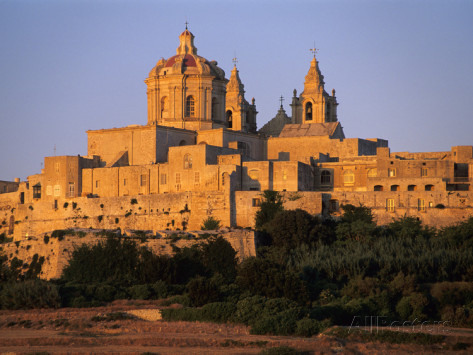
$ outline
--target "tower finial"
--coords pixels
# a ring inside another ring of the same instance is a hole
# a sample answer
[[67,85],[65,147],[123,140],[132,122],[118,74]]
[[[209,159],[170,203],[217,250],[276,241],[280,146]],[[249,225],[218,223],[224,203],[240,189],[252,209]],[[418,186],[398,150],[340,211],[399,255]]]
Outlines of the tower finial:
[[279,99],[280,103],[280,107],[283,108],[283,105],[284,97],[281,95]]
[[188,24],[190,23],[186,20],[185,25],[186,27],[186,31],[188,28]]
[[316,55],[317,54],[319,49],[318,50],[315,46],[315,42],[314,40],[314,44],[313,48],[310,49],[310,51],[312,52],[314,59]]
[[238,63],[238,58],[237,60],[236,53],[234,57],[232,60],[233,63],[235,68],[236,68],[236,64]]

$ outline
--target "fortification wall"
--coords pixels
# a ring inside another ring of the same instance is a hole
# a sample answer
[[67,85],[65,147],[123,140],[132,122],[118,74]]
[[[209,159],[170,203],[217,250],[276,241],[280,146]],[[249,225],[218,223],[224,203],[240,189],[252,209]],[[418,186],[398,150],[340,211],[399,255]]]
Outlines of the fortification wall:
[[[214,192],[189,192],[168,194],[91,198],[84,197],[64,200],[58,200],[57,209],[51,202],[37,202],[33,204],[18,204],[13,212],[15,221],[13,236],[15,240],[23,240],[27,237],[49,232],[57,229],[80,228],[107,229],[127,229],[159,231],[168,229],[173,230],[198,230],[202,224],[202,221],[211,216],[220,220],[222,226],[230,226],[230,195],[228,191],[216,191]],[[6,214],[3,218],[8,220],[11,210],[5,208],[14,206],[7,199],[3,204],[0,200],[0,207],[2,213]]]
[[[419,218],[425,224],[434,227],[442,227],[455,224],[464,221],[473,215],[473,194],[468,191],[454,191],[406,191],[392,192],[388,191],[380,192],[368,191],[370,192],[336,192],[330,193],[331,205],[351,204],[357,206],[360,204],[371,208],[378,224],[386,224],[392,222],[392,220],[408,216]],[[393,210],[388,209],[387,204],[388,199],[393,200],[394,206]]]
[[[262,195],[261,191],[235,191],[235,215],[236,225],[246,228],[247,227],[254,227],[256,212],[259,210],[262,199]],[[308,191],[302,192],[281,192],[283,200],[283,205],[285,209],[304,209],[309,213],[315,215],[322,214],[324,206],[323,201],[325,194],[320,192],[316,192]]]
[[[48,280],[60,277],[64,268],[66,267],[74,249],[84,244],[93,245],[100,241],[104,241],[105,237],[97,235],[98,230],[90,231],[85,230],[82,237],[78,236],[80,232],[75,235],[67,235],[61,240],[49,237],[45,243],[44,235],[39,235],[30,239],[14,242],[6,243],[1,246],[3,253],[11,259],[16,257],[29,265],[36,253],[40,257],[44,257],[44,261],[40,277]],[[203,232],[193,232],[180,234],[176,234],[172,232],[161,231],[156,233],[153,238],[147,238],[144,242],[137,238],[133,240],[140,246],[144,246],[150,248],[155,254],[162,255],[173,255],[173,245],[180,248],[185,247],[189,247],[197,243],[201,243],[205,240],[202,236]],[[221,235],[230,243],[236,252],[240,261],[248,257],[256,255],[255,250],[255,245],[254,232],[250,230],[239,229],[237,230],[225,230],[208,232],[214,235]]]

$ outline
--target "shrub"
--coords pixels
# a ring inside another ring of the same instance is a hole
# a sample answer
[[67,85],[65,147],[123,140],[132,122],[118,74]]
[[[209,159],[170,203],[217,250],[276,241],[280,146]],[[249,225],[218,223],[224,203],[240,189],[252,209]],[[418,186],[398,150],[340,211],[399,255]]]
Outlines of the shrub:
[[54,230],[51,235],[51,238],[57,238],[59,241],[62,240],[65,235],[71,231],[65,230]]
[[103,215],[99,215],[97,218],[99,223],[102,222],[103,218]]
[[207,303],[218,301],[219,297],[219,289],[213,280],[198,276],[190,281],[187,286],[189,293],[189,297],[191,301],[193,306],[201,306]]
[[150,286],[155,296],[155,298],[160,299],[166,298],[169,294],[168,285],[163,281],[161,280],[159,280],[152,284]]
[[168,306],[174,304],[180,304],[185,307],[189,307],[191,302],[188,296],[186,295],[177,295],[168,299],[164,302],[161,304],[164,306]]
[[149,285],[145,284],[146,285],[137,285],[131,286],[128,290],[130,295],[132,299],[136,299],[145,300],[150,299],[152,294],[152,289]]
[[254,321],[251,327],[250,333],[253,334],[264,335],[262,334],[283,335],[289,335],[294,334],[296,328],[297,322],[301,318],[301,313],[300,309],[293,308],[281,312],[277,314],[273,315],[268,315],[260,317]]
[[66,209],[68,207],[69,203],[67,202],[66,201],[63,205],[64,208]]
[[202,225],[201,226],[201,230],[218,230],[220,227],[220,220],[216,219],[212,216],[209,216],[208,218],[204,220]]
[[203,306],[201,310],[202,312],[202,318],[207,321],[217,322],[221,323],[225,323],[231,319],[236,310],[236,304],[229,302],[216,302],[212,303],[209,303]]
[[136,198],[132,198],[130,202],[132,205],[139,203],[138,202]]
[[77,206],[77,203],[76,202],[72,202],[72,207],[74,210]]
[[116,290],[117,292],[116,288],[110,285],[100,285],[102,284],[98,285],[97,286],[94,293],[94,298],[97,300],[104,302],[110,302],[114,300],[115,298]]
[[45,308],[58,308],[60,305],[60,297],[56,286],[49,282],[37,279],[32,280],[27,280],[22,282],[5,284],[0,294],[0,304],[3,309],[22,309]]
[[325,329],[331,324],[327,321],[321,322],[314,319],[306,318],[304,318],[296,322],[296,325],[295,334],[299,336],[310,337],[314,335],[316,335]]

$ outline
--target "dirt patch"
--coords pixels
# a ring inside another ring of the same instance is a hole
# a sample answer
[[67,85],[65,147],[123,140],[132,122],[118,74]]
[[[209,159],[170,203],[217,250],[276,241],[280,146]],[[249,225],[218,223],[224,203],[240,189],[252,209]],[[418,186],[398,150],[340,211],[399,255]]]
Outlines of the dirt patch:
[[168,322],[157,320],[159,313],[159,302],[147,301],[138,302],[120,301],[104,307],[76,309],[9,311],[0,311],[0,353],[9,353],[22,354],[40,352],[46,352],[52,354],[87,354],[91,353],[140,354],[147,352],[166,354],[188,353],[197,354],[256,354],[269,347],[288,346],[313,354],[354,354],[421,353],[425,354],[444,353],[467,354],[473,347],[473,333],[468,330],[454,330],[448,333],[443,343],[432,345],[400,344],[354,341],[323,334],[309,338],[278,336],[261,336],[251,335],[248,327],[242,325],[189,322]]

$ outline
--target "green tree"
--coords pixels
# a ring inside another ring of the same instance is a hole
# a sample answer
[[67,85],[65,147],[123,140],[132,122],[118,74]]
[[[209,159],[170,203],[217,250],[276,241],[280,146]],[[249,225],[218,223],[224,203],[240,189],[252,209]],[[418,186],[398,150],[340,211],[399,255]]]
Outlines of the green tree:
[[220,220],[217,219],[212,216],[209,216],[208,218],[204,220],[202,225],[201,226],[201,230],[216,230],[220,229]]
[[202,254],[201,259],[203,264],[211,274],[220,273],[226,281],[233,282],[236,276],[236,271],[237,263],[236,252],[228,241],[221,236],[209,240],[206,242],[201,244],[200,247]]
[[263,200],[261,203],[260,209],[256,212],[255,223],[255,229],[262,229],[264,225],[273,220],[277,212],[284,210],[282,196],[276,191],[269,190],[265,190],[262,194]]
[[354,206],[350,204],[341,206],[344,212],[344,213],[340,222],[336,228],[337,240],[363,240],[373,236],[376,230],[376,225],[371,209],[364,206]]

